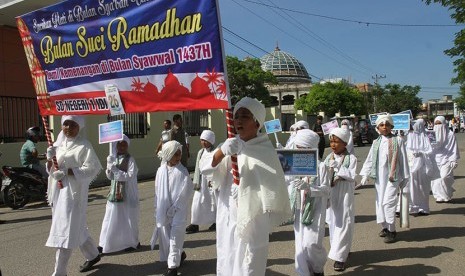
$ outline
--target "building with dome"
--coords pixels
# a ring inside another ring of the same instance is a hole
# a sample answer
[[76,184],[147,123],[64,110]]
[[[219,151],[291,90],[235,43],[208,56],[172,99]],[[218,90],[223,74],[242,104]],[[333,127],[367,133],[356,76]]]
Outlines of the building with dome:
[[278,81],[278,85],[268,85],[267,87],[272,97],[274,98],[281,111],[281,121],[283,130],[288,130],[290,125],[292,125],[295,121],[294,101],[303,95],[307,95],[312,85],[312,80],[305,66],[296,58],[287,52],[281,51],[278,45],[274,50],[274,51],[260,58],[263,70],[272,72]]

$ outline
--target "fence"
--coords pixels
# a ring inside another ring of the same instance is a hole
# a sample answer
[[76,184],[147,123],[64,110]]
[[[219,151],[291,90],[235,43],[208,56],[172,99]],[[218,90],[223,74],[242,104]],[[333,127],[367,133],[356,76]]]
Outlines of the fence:
[[[34,98],[14,97],[0,96],[0,142],[3,143],[19,142],[25,140],[25,131],[32,126],[39,126],[43,135],[44,129],[36,99]],[[44,135],[40,136],[44,139]]]
[[123,132],[130,138],[144,138],[147,133],[148,126],[147,117],[147,113],[132,113],[128,114],[111,116],[108,116],[108,122],[119,120],[123,120]]

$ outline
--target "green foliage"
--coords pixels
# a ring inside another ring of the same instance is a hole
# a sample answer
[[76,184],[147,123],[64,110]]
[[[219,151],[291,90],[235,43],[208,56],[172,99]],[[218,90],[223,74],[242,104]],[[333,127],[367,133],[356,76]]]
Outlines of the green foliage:
[[414,117],[417,115],[421,108],[422,101],[417,96],[421,89],[421,86],[409,86],[407,85],[402,87],[398,84],[387,84],[384,88],[378,87],[379,91],[376,93],[379,95],[376,102],[376,110],[379,112],[388,112],[392,114],[407,110],[411,110]]
[[256,98],[267,106],[272,102],[268,89],[265,87],[265,83],[269,83],[273,84],[277,83],[275,76],[270,72],[262,71],[260,60],[255,58],[248,58],[244,60],[240,60],[236,57],[228,56],[226,58],[226,64],[231,97],[233,103],[246,96]]
[[307,95],[296,100],[295,105],[295,109],[303,110],[308,113],[313,114],[323,111],[326,115],[331,117],[335,115],[335,113],[339,112],[343,115],[356,114],[361,114],[365,109],[363,96],[361,94],[358,90],[343,83],[326,83],[324,84],[314,84]]

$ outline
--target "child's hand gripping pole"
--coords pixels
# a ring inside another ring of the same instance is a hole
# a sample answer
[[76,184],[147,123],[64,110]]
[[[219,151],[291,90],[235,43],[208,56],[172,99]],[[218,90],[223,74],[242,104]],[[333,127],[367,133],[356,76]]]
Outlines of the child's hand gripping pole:
[[[228,138],[231,138],[235,136],[233,121],[233,116],[232,112],[229,108],[226,112],[227,129],[228,133]],[[233,179],[234,184],[239,185],[239,177],[237,161],[237,156],[231,156],[232,165]]]
[[[43,126],[44,124],[46,139],[47,137],[48,147],[53,146],[53,141],[52,141],[48,123],[47,118],[44,116],[42,116]],[[55,170],[59,170],[57,161],[56,156],[53,156],[52,160]],[[58,188],[62,189],[63,187],[62,180],[58,180]]]

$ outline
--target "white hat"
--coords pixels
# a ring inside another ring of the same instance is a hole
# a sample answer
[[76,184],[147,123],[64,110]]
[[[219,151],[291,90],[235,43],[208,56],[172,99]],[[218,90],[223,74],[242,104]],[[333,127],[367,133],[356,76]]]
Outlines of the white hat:
[[337,137],[347,144],[349,142],[350,136],[350,132],[346,129],[339,128],[336,128],[332,129],[329,135],[329,138],[330,140],[332,136],[336,136]]
[[309,129],[309,125],[308,122],[304,121],[305,120],[301,120],[297,122],[296,122],[294,126],[296,130],[297,129]]
[[172,140],[173,141],[169,141],[163,144],[162,147],[161,151],[159,151],[158,156],[162,161],[169,162],[174,155],[178,150],[181,150],[182,152],[182,146],[179,142]]
[[433,123],[437,121],[439,121],[443,124],[446,124],[446,120],[444,116],[437,116],[434,120],[434,121]]
[[203,130],[203,131],[200,136],[201,141],[202,140],[205,140],[209,142],[210,144],[214,145],[215,141],[215,133],[213,131],[209,130]]
[[318,134],[313,131],[309,129],[302,129],[297,132],[294,138],[294,144],[297,146],[307,148],[317,148],[320,138]]
[[61,124],[63,125],[64,122],[68,120],[70,120],[76,122],[79,126],[79,130],[82,130],[85,126],[85,118],[83,116],[77,115],[63,115],[61,119]]
[[389,122],[391,126],[394,126],[393,120],[390,114],[386,114],[384,115],[379,115],[377,118],[376,123],[376,127],[380,126],[379,125],[379,124]]
[[264,105],[257,100],[258,99],[248,97],[244,97],[238,102],[236,104],[234,108],[233,115],[235,115],[237,111],[241,108],[244,108],[249,110],[254,116],[260,125],[259,129],[263,126],[265,119],[266,115],[266,111]]

